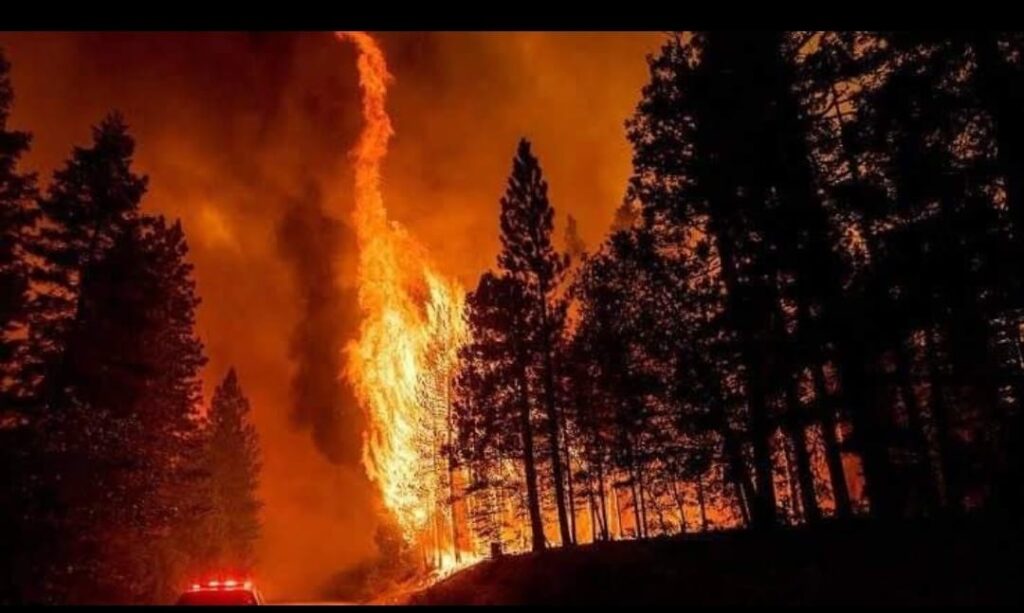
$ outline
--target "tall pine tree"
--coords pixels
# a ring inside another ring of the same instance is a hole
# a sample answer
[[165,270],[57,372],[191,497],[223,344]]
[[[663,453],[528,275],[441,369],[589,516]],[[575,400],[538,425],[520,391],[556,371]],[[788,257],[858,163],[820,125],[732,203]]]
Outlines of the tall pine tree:
[[250,420],[250,407],[234,369],[231,369],[214,392],[209,413],[208,469],[211,477],[212,519],[212,541],[218,549],[213,559],[219,560],[219,568],[234,568],[244,571],[250,570],[254,560],[254,545],[260,534],[259,512],[261,505],[257,497],[261,459],[257,433]]
[[44,216],[35,252],[42,261],[30,325],[39,404],[46,413],[37,430],[38,505],[30,531],[38,536],[35,591],[27,599],[54,602],[144,602],[169,596],[194,555],[180,538],[184,527],[197,520],[201,504],[194,495],[203,477],[188,465],[200,437],[198,372],[206,360],[194,329],[197,299],[181,224],[167,225],[162,218],[145,216],[137,208],[147,181],[130,170],[134,143],[119,116],[113,115],[95,129],[93,146],[75,149],[66,167],[57,173],[47,195],[40,203]]
[[139,203],[146,189],[147,179],[131,172],[131,161],[135,145],[120,114],[112,113],[93,129],[93,142],[91,147],[75,147],[67,164],[55,174],[47,193],[39,202],[43,217],[39,236],[33,245],[33,253],[43,261],[33,280],[41,288],[33,300],[30,334],[32,360],[26,373],[27,381],[41,396],[44,403],[59,403],[66,400],[75,365],[73,352],[67,348],[82,321],[81,285],[89,267],[98,263],[120,237],[129,232],[139,215]]
[[29,148],[30,137],[27,133],[9,129],[7,124],[13,99],[8,63],[0,50],[0,472],[6,476],[0,486],[0,524],[6,527],[0,541],[0,603],[14,602],[19,586],[14,579],[22,561],[18,555],[31,544],[25,541],[23,533],[17,529],[27,511],[28,461],[32,454],[30,419],[39,417],[26,407],[21,379],[31,271],[30,264],[26,258],[26,247],[38,213],[35,204],[35,176],[18,170],[19,159]]
[[540,386],[538,398],[545,415],[546,431],[560,536],[563,545],[572,544],[571,528],[567,512],[566,479],[561,443],[563,436],[556,391],[555,350],[563,329],[565,314],[565,303],[557,299],[556,293],[568,264],[567,259],[555,251],[551,242],[554,211],[548,199],[546,182],[528,141],[524,139],[519,142],[505,194],[502,198],[500,220],[502,248],[497,259],[502,271],[519,282],[524,287],[529,323],[518,331],[524,344],[530,347],[534,358],[532,367]]
[[[30,274],[30,264],[26,257],[26,245],[38,214],[35,204],[35,175],[19,171],[18,162],[29,148],[30,136],[27,132],[9,130],[7,124],[13,100],[13,92],[9,77],[10,66],[0,50],[0,404],[7,409],[14,406],[18,399],[20,371],[17,365],[24,341]],[[8,418],[0,412],[0,419]]]

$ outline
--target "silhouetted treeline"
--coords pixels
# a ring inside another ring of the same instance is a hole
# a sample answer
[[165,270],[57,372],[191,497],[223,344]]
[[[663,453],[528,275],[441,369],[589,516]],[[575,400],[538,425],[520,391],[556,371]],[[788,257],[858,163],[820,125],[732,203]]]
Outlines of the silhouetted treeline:
[[573,227],[565,243],[572,262],[551,247],[553,211],[536,157],[521,143],[501,206],[499,270],[485,274],[466,302],[473,341],[463,349],[456,416],[458,457],[467,470],[466,502],[475,538],[513,548],[741,526],[760,529],[860,516],[890,519],[988,513],[1013,518],[1021,512],[1022,277],[1024,218],[1024,36],[1015,33],[811,32],[697,32],[670,36],[650,64],[650,81],[627,128],[635,169],[610,235],[597,250],[583,255]]
[[0,603],[119,603],[167,601],[182,591],[191,574],[216,561],[242,569],[252,561],[252,544],[258,532],[254,495],[259,461],[254,432],[245,420],[248,407],[233,371],[218,390],[209,413],[203,413],[199,372],[207,360],[195,331],[196,292],[181,224],[139,210],[148,181],[130,168],[135,145],[120,114],[111,114],[94,128],[90,145],[75,148],[44,191],[37,188],[36,176],[20,171],[18,161],[29,148],[30,135],[6,127],[12,96],[6,63],[0,55],[0,474]]

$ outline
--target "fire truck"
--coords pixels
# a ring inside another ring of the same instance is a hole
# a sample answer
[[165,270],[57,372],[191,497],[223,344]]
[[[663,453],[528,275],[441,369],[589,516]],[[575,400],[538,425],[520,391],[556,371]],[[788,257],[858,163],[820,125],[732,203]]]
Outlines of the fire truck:
[[228,605],[232,606],[247,605],[263,605],[264,601],[262,596],[250,580],[220,579],[222,580],[210,580],[204,583],[192,583],[188,590],[183,593],[177,601],[177,605]]

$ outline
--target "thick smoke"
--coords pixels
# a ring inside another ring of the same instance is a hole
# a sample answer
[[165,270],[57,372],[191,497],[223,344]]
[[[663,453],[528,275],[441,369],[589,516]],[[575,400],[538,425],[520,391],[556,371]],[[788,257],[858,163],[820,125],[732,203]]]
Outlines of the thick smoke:
[[339,375],[342,371],[342,349],[355,332],[355,292],[338,286],[338,264],[344,244],[352,244],[356,238],[346,226],[325,213],[319,188],[311,185],[301,198],[292,203],[278,226],[278,249],[291,267],[301,301],[300,317],[292,331],[289,353],[297,369],[291,380],[292,398],[291,419],[296,426],[310,429],[317,448],[333,463],[357,466],[360,458],[361,433],[363,429],[362,413],[346,379]]

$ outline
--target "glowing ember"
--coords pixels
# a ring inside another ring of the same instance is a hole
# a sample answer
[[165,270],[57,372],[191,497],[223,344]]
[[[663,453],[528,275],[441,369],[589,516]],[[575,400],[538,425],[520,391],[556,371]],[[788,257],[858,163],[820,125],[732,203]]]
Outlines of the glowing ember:
[[456,550],[451,503],[451,468],[443,451],[450,435],[450,391],[457,350],[467,334],[462,317],[464,290],[435,269],[424,251],[398,223],[388,221],[382,195],[380,167],[393,132],[385,107],[389,75],[383,53],[372,37],[362,32],[336,33],[339,39],[353,42],[359,50],[358,64],[365,126],[353,154],[355,159],[355,222],[359,248],[358,293],[362,319],[358,341],[349,347],[347,372],[368,415],[368,431],[365,435],[363,459],[368,475],[379,486],[385,505],[393,512],[408,540],[422,543],[436,553],[438,568],[455,567]]

